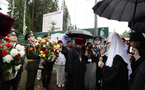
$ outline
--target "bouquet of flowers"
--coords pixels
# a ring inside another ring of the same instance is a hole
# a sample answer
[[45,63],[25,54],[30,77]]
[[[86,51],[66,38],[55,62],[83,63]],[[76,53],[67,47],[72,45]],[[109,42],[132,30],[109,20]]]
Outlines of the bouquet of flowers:
[[9,38],[5,38],[2,42],[0,48],[1,46],[3,60],[4,64],[4,74],[10,73],[8,74],[13,74],[20,69],[21,65],[20,62],[21,64],[21,59],[24,55],[25,54],[24,49],[25,49],[23,45],[22,47],[22,43],[17,43],[16,47],[13,48],[13,46],[10,41]]
[[35,43],[36,47],[39,52],[39,53],[42,57],[44,61],[40,64],[45,65],[45,63],[46,61],[51,62],[57,61],[59,52],[59,43],[58,45],[55,41],[51,40],[47,39],[49,38],[40,39],[42,38],[38,37],[36,42]]

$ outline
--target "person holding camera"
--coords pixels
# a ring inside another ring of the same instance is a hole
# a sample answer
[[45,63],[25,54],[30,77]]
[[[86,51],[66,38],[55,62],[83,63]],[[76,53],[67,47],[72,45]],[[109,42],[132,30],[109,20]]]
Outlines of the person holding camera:
[[85,73],[84,80],[85,84],[84,82],[85,86],[84,84],[86,90],[95,90],[96,86],[96,58],[94,58],[98,56],[97,55],[94,50],[93,47],[92,43],[90,42],[88,42],[85,49],[85,59],[87,70]]

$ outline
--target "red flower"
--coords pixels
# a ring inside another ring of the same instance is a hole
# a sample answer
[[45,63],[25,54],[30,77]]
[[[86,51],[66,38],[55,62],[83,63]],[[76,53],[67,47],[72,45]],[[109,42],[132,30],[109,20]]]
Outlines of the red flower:
[[54,50],[51,48],[50,50],[53,52]]
[[13,45],[9,43],[4,45],[9,48],[10,47]]
[[22,43],[20,42],[16,43],[22,45]]
[[57,49],[54,51],[57,52]]
[[20,56],[20,55],[19,53],[16,57],[15,55],[15,58],[19,58]]
[[1,49],[1,44],[0,47]]
[[57,57],[55,57],[54,60],[57,60]]
[[9,38],[5,38],[3,39],[7,41],[7,42],[11,42]]
[[47,51],[43,51],[45,52],[43,53],[47,55],[49,53]]
[[45,65],[45,62],[40,63],[43,65]]
[[2,56],[8,55],[6,54],[9,53],[5,50],[2,51]]
[[40,50],[45,51],[45,47],[41,47]]

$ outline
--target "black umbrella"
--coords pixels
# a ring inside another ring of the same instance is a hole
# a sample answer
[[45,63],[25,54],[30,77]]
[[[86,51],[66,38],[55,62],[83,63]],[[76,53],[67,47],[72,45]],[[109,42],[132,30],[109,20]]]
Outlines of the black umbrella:
[[130,26],[130,29],[135,30],[135,31],[145,33],[145,17],[144,17],[140,19],[135,21],[134,25],[133,26],[131,21],[128,25],[129,28]]
[[145,0],[104,0],[106,1],[101,1],[99,2],[93,7],[94,13],[100,15],[98,16],[104,17],[110,19],[121,21],[126,21],[130,22],[138,19],[143,17],[144,15],[145,17]]
[[89,31],[81,30],[69,30],[64,33],[69,37],[78,37],[88,39],[89,38],[93,38],[93,36]]

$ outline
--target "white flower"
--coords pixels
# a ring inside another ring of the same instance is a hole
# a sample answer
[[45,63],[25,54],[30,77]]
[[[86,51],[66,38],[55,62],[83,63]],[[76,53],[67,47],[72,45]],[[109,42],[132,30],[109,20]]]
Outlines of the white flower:
[[49,42],[47,42],[46,44],[48,47]]
[[17,46],[16,44],[16,49],[20,51],[25,49],[24,46],[23,46],[19,44]]
[[3,57],[3,62],[5,62],[10,63],[13,59],[14,58],[10,55],[7,55]]
[[51,44],[55,44],[54,43],[51,39],[50,42]]
[[7,72],[12,73],[12,67],[11,69],[7,69],[6,73]]
[[21,57],[23,57],[25,53],[22,49],[19,53]]
[[14,58],[17,54],[18,56],[18,52],[17,49],[12,49],[10,52],[10,53]]
[[34,44],[37,46],[40,44],[38,42]]
[[44,48],[46,45],[43,45]]
[[20,69],[21,65],[22,64],[19,65],[14,67],[14,68],[16,71]]

